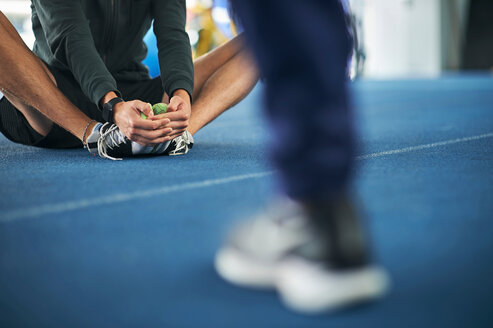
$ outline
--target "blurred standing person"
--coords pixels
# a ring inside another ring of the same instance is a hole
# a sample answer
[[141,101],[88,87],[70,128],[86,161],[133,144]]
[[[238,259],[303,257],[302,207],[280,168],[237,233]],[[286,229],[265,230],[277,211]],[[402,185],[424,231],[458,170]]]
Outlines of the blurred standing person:
[[216,267],[220,275],[228,281],[243,286],[276,288],[286,304],[293,309],[305,312],[319,312],[377,298],[387,290],[387,277],[384,270],[372,263],[365,233],[348,193],[348,184],[354,160],[354,139],[350,105],[348,98],[346,66],[351,49],[351,42],[346,26],[341,2],[334,0],[307,0],[303,1],[261,0],[240,1],[234,0],[233,5],[244,25],[246,37],[256,55],[261,72],[266,81],[265,94],[265,108],[275,136],[271,146],[273,163],[278,170],[284,195],[256,217],[235,229],[216,257]]

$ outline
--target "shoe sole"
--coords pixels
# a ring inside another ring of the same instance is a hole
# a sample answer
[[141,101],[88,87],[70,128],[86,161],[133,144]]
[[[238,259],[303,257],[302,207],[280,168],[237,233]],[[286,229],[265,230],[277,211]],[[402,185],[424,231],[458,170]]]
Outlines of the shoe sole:
[[297,312],[308,314],[333,311],[360,303],[367,302],[381,297],[387,292],[389,285],[389,280],[384,270],[378,267],[372,266],[341,272],[327,270],[316,264],[298,257],[294,257],[275,263],[258,262],[235,248],[228,247],[220,250],[217,254],[215,260],[215,268],[219,275],[227,281],[237,286],[261,289],[272,288],[277,290],[283,303],[289,308]]
[[216,270],[221,277],[232,284],[244,287],[259,288],[275,288],[276,266],[271,264],[257,261],[246,255],[235,248],[227,247],[218,251],[215,258],[215,266]]
[[135,155],[148,155],[153,154],[158,155],[163,154],[165,150],[166,150],[170,143],[170,141],[169,141],[153,146],[143,146],[135,142],[132,142],[132,154]]
[[385,271],[381,268],[374,266],[342,271],[327,270],[304,259],[298,258],[292,258],[282,262],[277,271],[276,287],[284,304],[289,308],[297,312],[309,314],[334,311],[354,305],[371,301],[380,298],[387,293],[389,286],[389,279]]

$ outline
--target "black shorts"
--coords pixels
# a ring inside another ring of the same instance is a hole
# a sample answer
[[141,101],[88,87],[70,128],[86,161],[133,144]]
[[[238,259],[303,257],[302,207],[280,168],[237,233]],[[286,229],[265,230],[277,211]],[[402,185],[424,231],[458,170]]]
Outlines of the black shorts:
[[[83,146],[80,140],[56,124],[55,123],[46,137],[42,136],[31,127],[24,116],[4,97],[0,101],[0,132],[10,140],[17,143],[44,148],[78,148]],[[49,67],[57,83],[58,88],[74,105],[92,119],[103,122],[101,113],[97,106],[93,103],[85,96],[80,87],[70,72],[64,72],[52,67]],[[132,100],[136,99],[153,104],[161,102],[164,91],[160,78],[158,78],[134,82],[122,82],[118,83],[118,88],[122,94],[123,99],[128,100]]]

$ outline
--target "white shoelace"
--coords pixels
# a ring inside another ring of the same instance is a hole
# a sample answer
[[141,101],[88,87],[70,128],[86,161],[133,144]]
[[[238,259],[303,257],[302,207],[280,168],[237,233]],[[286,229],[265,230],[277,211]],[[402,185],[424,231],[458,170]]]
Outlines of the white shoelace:
[[122,160],[122,158],[115,158],[107,154],[107,150],[116,147],[125,142],[125,137],[120,131],[118,127],[114,124],[108,123],[104,123],[100,130],[101,132],[106,125],[111,125],[107,130],[100,134],[97,144],[98,146],[98,152],[101,158],[107,158],[113,160]]
[[186,131],[182,135],[174,139],[175,143],[176,141],[176,146],[174,150],[169,153],[169,155],[187,154],[188,150],[188,146],[190,143],[189,133],[190,132]]

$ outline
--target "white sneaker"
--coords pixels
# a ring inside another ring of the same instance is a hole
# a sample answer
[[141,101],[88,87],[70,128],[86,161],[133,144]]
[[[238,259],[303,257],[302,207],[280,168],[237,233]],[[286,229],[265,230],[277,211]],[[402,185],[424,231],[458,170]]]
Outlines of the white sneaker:
[[115,124],[107,123],[98,123],[93,129],[91,133],[87,138],[86,142],[86,146],[90,153],[97,154],[101,157],[116,160],[121,160],[122,157],[128,157],[142,155],[159,155],[164,153],[170,144],[170,141],[152,146],[143,146],[135,142],[129,140],[120,130]]
[[[342,268],[331,260],[332,254],[326,245],[330,245],[325,238],[326,234],[319,231],[308,217],[307,212],[296,203],[285,200],[273,203],[262,213],[252,220],[245,222],[231,233],[227,243],[216,253],[215,266],[220,276],[232,283],[244,287],[277,289],[284,303],[293,310],[306,313],[329,311],[353,304],[371,300],[382,296],[388,288],[388,279],[384,270],[365,261],[360,264]],[[338,213],[339,208],[333,212]]]

